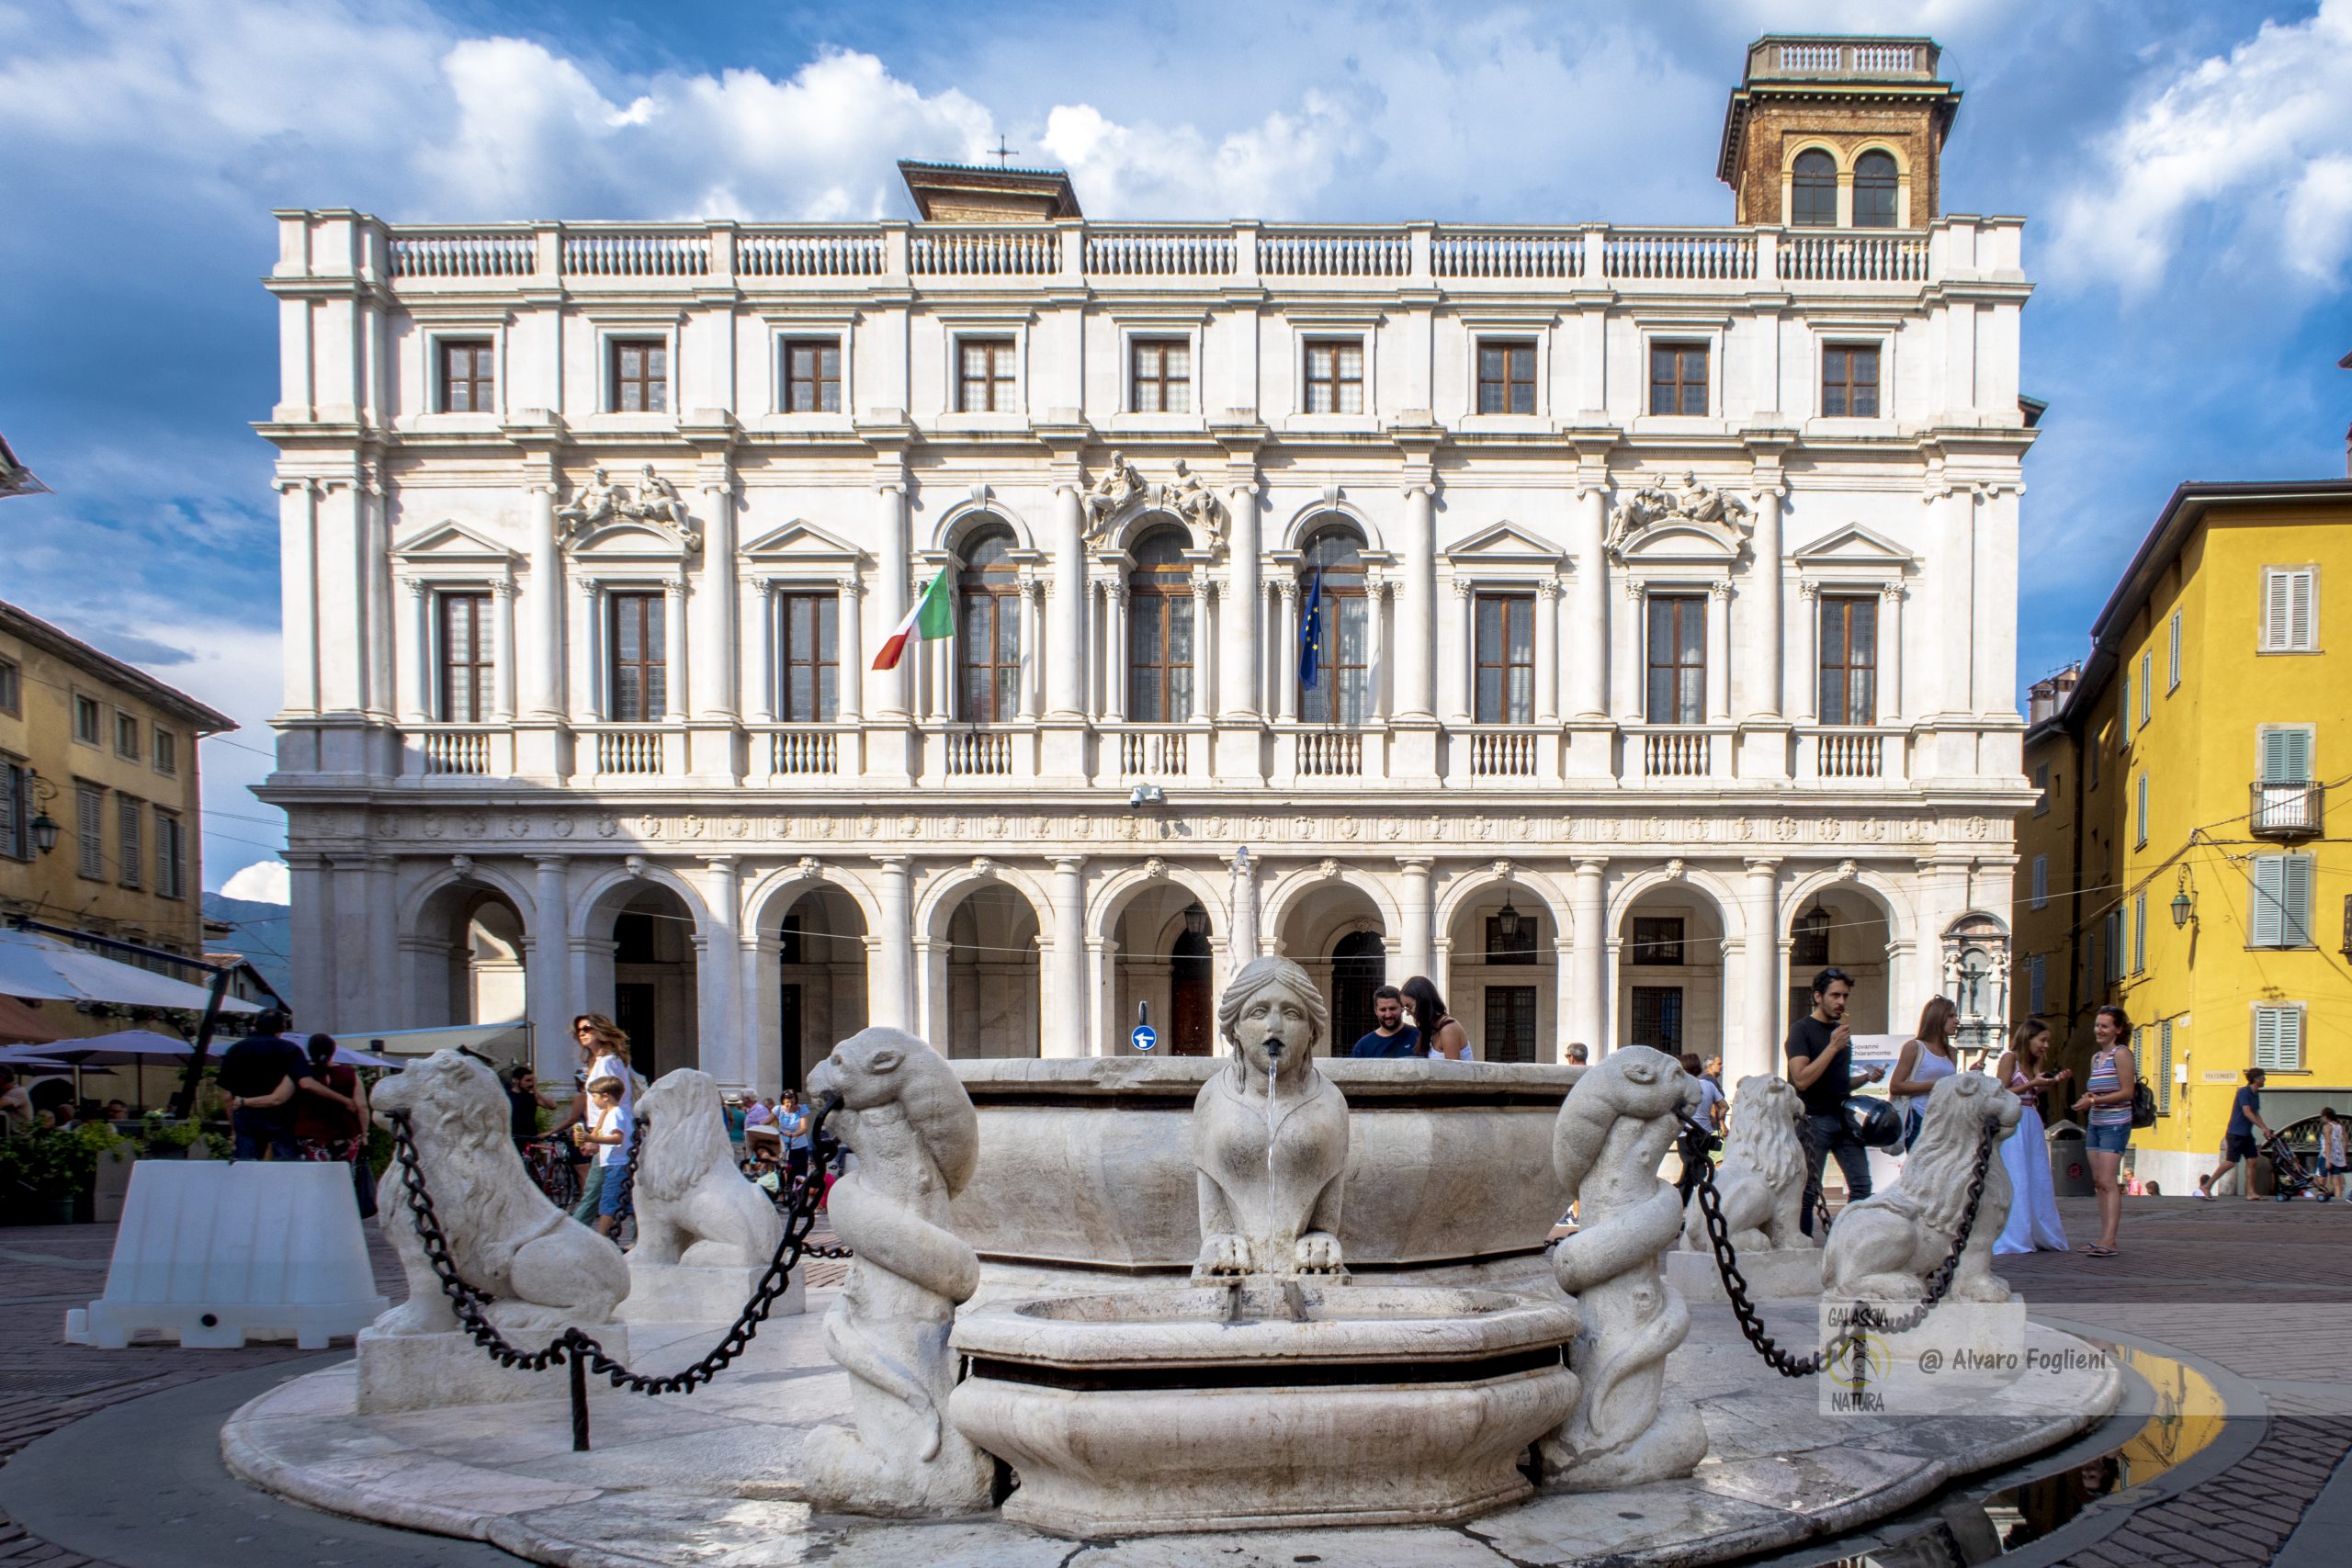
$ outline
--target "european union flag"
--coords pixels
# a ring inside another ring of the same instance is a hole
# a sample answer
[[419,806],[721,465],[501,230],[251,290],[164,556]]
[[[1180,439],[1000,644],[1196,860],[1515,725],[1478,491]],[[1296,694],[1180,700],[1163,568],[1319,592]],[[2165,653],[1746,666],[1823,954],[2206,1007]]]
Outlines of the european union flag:
[[1298,658],[1298,682],[1301,690],[1315,690],[1319,682],[1319,659],[1322,636],[1322,571],[1319,567],[1313,580],[1300,623]]

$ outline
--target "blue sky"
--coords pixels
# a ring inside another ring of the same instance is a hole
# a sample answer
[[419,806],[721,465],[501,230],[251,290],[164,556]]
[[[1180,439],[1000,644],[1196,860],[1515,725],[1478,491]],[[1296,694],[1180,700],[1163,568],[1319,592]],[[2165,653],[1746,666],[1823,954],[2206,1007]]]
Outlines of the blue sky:
[[1761,31],[1927,31],[1967,96],[1946,163],[1946,209],[2029,216],[2026,389],[2053,405],[2028,468],[2019,667],[2028,681],[2076,653],[2116,572],[2177,481],[2340,474],[2352,378],[2334,367],[2352,344],[2352,0],[2295,5],[2142,0],[1478,5],[1348,0],[1294,7],[1233,3],[783,6],[300,0],[0,1],[0,429],[58,494],[0,503],[0,592],[213,702],[246,727],[207,749],[206,884],[214,887],[282,842],[282,822],[245,791],[268,770],[267,719],[278,700],[276,530],[267,448],[247,428],[275,400],[275,311],[256,281],[273,258],[273,207],[355,206],[403,220],[718,215],[786,220],[899,213],[896,157],[970,158],[1002,134],[1026,161],[1069,166],[1091,215],[1722,223],[1731,197],[1712,175],[1724,95]]

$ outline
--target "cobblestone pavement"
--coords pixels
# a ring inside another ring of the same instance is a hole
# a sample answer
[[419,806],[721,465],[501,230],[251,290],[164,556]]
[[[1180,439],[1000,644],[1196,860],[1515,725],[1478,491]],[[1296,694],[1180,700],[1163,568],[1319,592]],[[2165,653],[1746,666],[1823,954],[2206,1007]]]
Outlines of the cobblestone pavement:
[[[2103,1541],[2065,1560],[2080,1568],[2256,1568],[2269,1563],[2352,1449],[2352,1205],[2129,1199],[2118,1258],[2101,1260],[2070,1253],[2001,1259],[2001,1270],[2036,1309],[2178,1348],[2247,1379],[2263,1395],[2273,1417],[2267,1436],[2243,1461],[2189,1491],[2140,1511]],[[102,1287],[112,1226],[0,1228],[0,1461],[38,1438],[106,1405],[230,1371],[302,1358],[292,1347],[196,1352],[164,1346],[107,1352],[60,1343],[62,1312],[95,1297]],[[0,1517],[0,1568],[90,1568],[91,1560],[60,1551]],[[370,1225],[371,1254],[381,1288],[397,1296],[401,1277],[389,1248]],[[2061,1202],[2069,1235],[2080,1239],[2096,1232],[2089,1200]],[[808,1266],[811,1286],[840,1282],[847,1265],[828,1259]]]

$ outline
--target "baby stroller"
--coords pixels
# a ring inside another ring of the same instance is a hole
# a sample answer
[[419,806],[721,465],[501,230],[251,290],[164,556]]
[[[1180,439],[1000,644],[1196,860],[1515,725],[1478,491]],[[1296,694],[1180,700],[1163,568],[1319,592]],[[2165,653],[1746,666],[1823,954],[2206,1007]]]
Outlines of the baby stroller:
[[2307,1195],[2316,1196],[2323,1202],[2332,1201],[2331,1195],[2318,1190],[2316,1181],[2282,1136],[2273,1134],[2264,1146],[2273,1165],[2277,1201],[2285,1201]]

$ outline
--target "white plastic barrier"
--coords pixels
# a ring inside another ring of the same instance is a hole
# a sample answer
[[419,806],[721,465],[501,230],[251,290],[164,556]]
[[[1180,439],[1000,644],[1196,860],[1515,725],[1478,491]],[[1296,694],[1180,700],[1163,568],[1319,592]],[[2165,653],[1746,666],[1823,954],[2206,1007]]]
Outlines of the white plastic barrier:
[[302,1348],[324,1348],[334,1336],[353,1336],[384,1312],[390,1303],[376,1292],[348,1166],[339,1163],[231,1163],[144,1160],[135,1164],[102,1298],[66,1314],[67,1341],[119,1349],[143,1330],[170,1334],[188,1348],[237,1348],[253,1338],[292,1338]]

